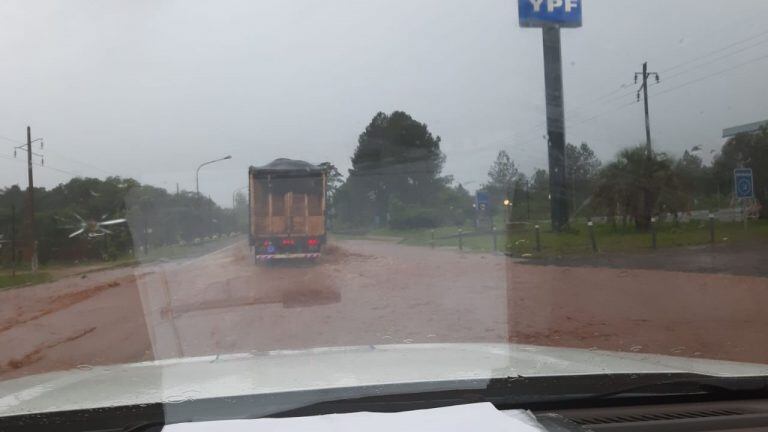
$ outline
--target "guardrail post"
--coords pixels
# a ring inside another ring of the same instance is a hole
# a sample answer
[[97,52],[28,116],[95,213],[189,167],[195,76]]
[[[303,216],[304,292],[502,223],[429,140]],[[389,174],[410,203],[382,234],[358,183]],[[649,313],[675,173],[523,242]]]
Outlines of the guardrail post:
[[539,252],[541,251],[540,230],[540,226],[539,225],[535,225],[535,235],[536,251]]
[[459,250],[463,250],[463,229],[459,227],[458,232]]
[[657,248],[657,237],[656,222],[656,218],[652,217],[650,223],[651,221],[651,226],[652,244],[652,248],[655,249]]
[[715,232],[714,225],[715,217],[713,213],[709,213],[708,218],[709,216],[709,225],[710,243],[715,243]]
[[430,232],[430,246],[433,250],[435,246],[435,234],[434,229],[431,229]]
[[595,239],[594,226],[593,221],[589,220],[587,223],[591,243],[591,247],[593,252],[597,252],[596,237]]
[[497,250],[497,231],[495,225],[492,225],[491,229],[492,229],[493,249],[494,252],[498,251]]

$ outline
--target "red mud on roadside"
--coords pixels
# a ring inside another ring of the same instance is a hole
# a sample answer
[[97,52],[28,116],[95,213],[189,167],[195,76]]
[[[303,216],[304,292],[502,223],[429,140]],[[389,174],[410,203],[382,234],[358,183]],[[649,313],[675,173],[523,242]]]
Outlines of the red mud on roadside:
[[59,295],[55,296],[46,302],[39,310],[33,311],[29,311],[25,314],[21,314],[7,318],[0,322],[0,333],[6,331],[15,326],[38,319],[47,315],[58,311],[85,300],[105,290],[119,286],[121,282],[116,280],[79,291]]
[[92,332],[97,328],[91,327],[81,331],[74,335],[42,345],[36,348],[22,357],[17,359],[11,359],[4,365],[0,365],[0,371],[7,369],[9,370],[18,369],[22,367],[28,366],[38,361],[42,358],[42,352],[47,349],[53,348],[62,344],[74,341]]
[[85,364],[113,364],[129,359],[150,359],[146,354],[150,347],[132,268],[124,269],[93,273],[87,277],[75,276],[62,279],[54,282],[0,293],[0,303],[15,302],[15,307],[0,308],[0,347],[0,379],[54,370],[68,369]]

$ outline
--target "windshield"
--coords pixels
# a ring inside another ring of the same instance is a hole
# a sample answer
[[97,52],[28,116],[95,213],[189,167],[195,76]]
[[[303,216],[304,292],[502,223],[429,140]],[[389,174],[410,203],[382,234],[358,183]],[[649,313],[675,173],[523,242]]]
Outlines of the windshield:
[[768,3],[762,0],[720,1],[513,0],[455,1],[111,1],[18,1],[0,7],[0,415],[241,395],[407,383],[487,386],[490,378],[548,376],[553,390],[569,375],[681,373],[742,377],[768,373],[768,314],[768,109],[764,80],[768,69]]

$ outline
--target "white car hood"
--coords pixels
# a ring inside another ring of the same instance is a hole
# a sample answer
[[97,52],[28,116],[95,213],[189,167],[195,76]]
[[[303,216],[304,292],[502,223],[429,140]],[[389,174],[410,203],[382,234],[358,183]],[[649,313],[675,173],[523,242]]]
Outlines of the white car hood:
[[520,345],[492,344],[411,344],[335,348],[199,357],[87,368],[36,375],[0,382],[0,416],[162,402],[171,403],[194,399],[263,394],[280,392],[404,383],[430,383],[468,379],[482,389],[490,378],[629,373],[695,373],[719,376],[752,376],[768,374],[768,365],[764,365],[653,355]]

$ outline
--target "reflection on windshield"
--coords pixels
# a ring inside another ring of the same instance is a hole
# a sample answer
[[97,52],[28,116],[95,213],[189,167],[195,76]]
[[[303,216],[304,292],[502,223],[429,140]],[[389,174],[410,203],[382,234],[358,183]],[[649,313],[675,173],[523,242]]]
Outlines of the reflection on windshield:
[[[575,372],[605,351],[636,362],[654,361],[737,374],[734,362],[768,364],[763,306],[768,300],[768,123],[762,93],[766,64],[763,2],[742,2],[725,12],[719,3],[697,5],[695,14],[676,4],[657,22],[658,32],[642,43],[627,38],[642,16],[658,17],[649,5],[635,4],[619,15],[613,2],[595,0],[589,25],[556,33],[518,28],[507,3],[489,1],[471,10],[450,2],[409,12],[370,5],[286,6],[277,2],[217,9],[198,3],[186,8],[126,4],[80,5],[60,18],[37,5],[7,4],[0,52],[20,63],[0,70],[0,91],[12,108],[0,109],[0,381],[13,394],[34,384],[25,380],[72,372],[126,373],[126,365],[165,366],[203,356],[256,359],[323,348],[375,347],[506,347],[502,354],[531,360],[540,375],[568,374],[563,365],[573,362]],[[359,364],[344,365],[335,382],[352,386]],[[27,33],[32,22],[50,29],[49,37]],[[562,68],[562,85],[551,73],[553,63]],[[389,357],[375,367],[403,367]],[[604,369],[635,367],[630,361]]]

